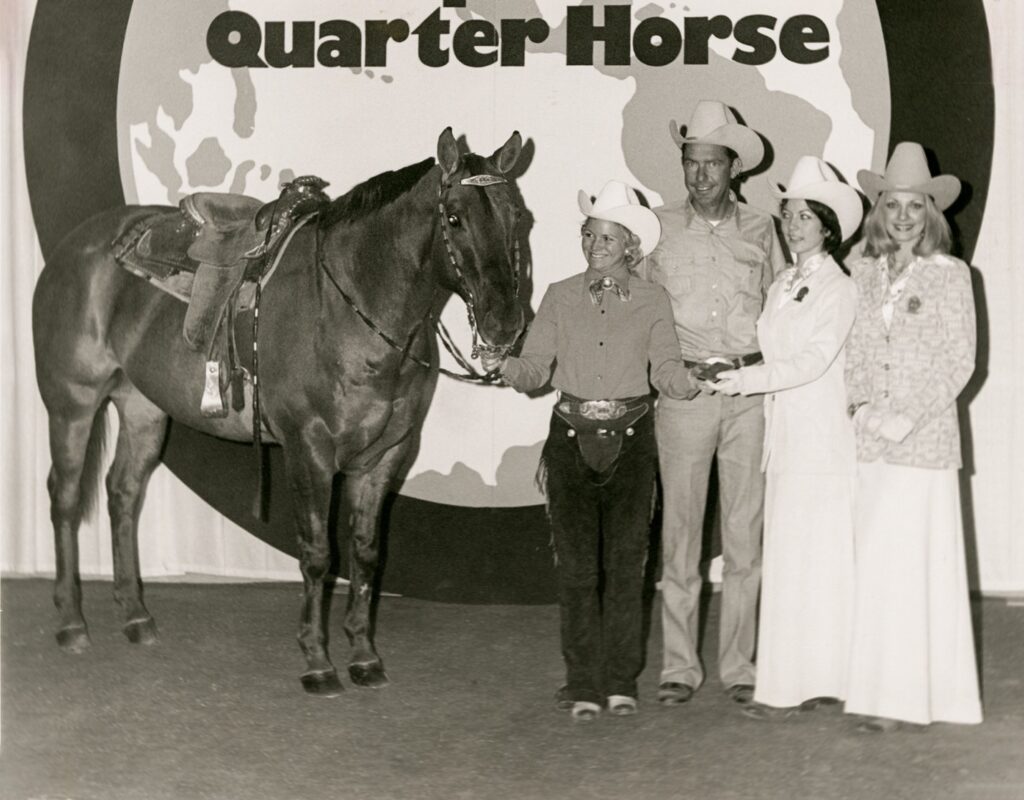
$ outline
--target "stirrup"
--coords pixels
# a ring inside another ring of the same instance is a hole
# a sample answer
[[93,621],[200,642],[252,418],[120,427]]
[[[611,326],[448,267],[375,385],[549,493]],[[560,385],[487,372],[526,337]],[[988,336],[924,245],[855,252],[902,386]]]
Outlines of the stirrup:
[[205,370],[205,384],[200,406],[201,414],[205,417],[222,417],[227,416],[227,410],[225,406],[220,386],[220,365],[218,360],[206,361]]

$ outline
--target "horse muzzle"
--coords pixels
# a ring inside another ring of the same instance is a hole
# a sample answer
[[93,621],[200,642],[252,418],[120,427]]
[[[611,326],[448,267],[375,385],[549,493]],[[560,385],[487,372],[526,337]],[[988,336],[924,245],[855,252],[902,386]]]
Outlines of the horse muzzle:
[[479,322],[479,329],[480,343],[475,347],[481,352],[503,357],[507,356],[522,334],[525,328],[525,316],[522,306],[517,302],[509,309],[498,310],[493,308],[488,309]]

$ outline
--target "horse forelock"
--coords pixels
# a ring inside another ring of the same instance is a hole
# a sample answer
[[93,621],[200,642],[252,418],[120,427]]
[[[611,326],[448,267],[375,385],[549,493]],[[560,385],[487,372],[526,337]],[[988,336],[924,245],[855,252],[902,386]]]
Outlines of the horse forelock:
[[330,226],[340,221],[353,222],[385,207],[412,189],[434,165],[434,160],[430,158],[397,170],[384,172],[359,184],[345,194],[332,201],[323,215],[323,225]]

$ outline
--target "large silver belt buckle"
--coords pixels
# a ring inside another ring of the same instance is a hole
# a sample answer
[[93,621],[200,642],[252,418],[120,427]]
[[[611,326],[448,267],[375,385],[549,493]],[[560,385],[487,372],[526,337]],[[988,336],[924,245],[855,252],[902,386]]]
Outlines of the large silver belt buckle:
[[584,417],[591,420],[612,420],[620,418],[626,413],[627,407],[625,403],[619,400],[588,400],[580,403],[579,408],[579,413]]

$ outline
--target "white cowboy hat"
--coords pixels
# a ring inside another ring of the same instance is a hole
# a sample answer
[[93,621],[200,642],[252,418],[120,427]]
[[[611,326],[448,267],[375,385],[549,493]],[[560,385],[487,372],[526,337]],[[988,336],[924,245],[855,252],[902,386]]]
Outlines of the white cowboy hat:
[[739,123],[731,110],[723,102],[708,100],[700,100],[697,104],[685,129],[685,136],[682,135],[675,120],[671,120],[669,126],[671,136],[678,147],[683,148],[684,144],[697,143],[720,145],[733,150],[741,160],[744,173],[754,168],[764,159],[764,146],[759,136],[750,128]]
[[824,204],[834,212],[838,220],[843,241],[853,236],[860,224],[863,217],[863,207],[860,197],[855,189],[840,180],[836,172],[823,160],[814,156],[806,155],[799,159],[785,188],[781,184],[773,183],[769,185],[774,195],[782,199],[794,199],[811,200]]
[[886,191],[905,191],[926,194],[931,196],[939,210],[944,210],[950,206],[960,194],[961,184],[959,179],[951,175],[932,176],[927,161],[924,149],[920,144],[913,142],[901,142],[896,147],[890,158],[883,176],[865,169],[858,172],[858,182],[869,199],[874,202],[880,193]]
[[646,256],[657,246],[661,233],[661,225],[659,219],[652,210],[641,204],[638,196],[634,189],[621,181],[612,180],[607,182],[593,202],[588,194],[581,189],[578,193],[578,203],[580,211],[587,217],[615,222],[629,230],[640,239],[641,249]]

